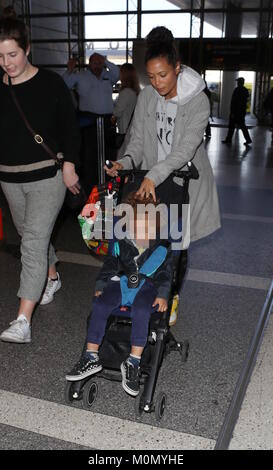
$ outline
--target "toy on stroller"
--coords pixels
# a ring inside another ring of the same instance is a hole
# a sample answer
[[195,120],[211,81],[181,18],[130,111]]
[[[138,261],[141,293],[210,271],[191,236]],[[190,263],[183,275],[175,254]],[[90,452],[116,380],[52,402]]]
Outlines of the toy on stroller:
[[[143,387],[143,391],[137,396],[135,409],[138,416],[144,412],[155,412],[156,417],[159,421],[163,415],[166,404],[166,393],[160,393],[154,398],[159,370],[164,357],[172,351],[179,351],[183,363],[187,360],[189,349],[189,341],[178,342],[170,331],[169,322],[172,298],[179,291],[186,269],[186,251],[181,251],[177,265],[174,270],[171,292],[168,301],[168,309],[164,312],[153,312],[150,318],[148,339],[141,358],[140,367],[140,383]],[[103,368],[94,376],[89,376],[80,380],[67,381],[65,392],[65,400],[69,405],[75,400],[83,400],[84,409],[90,409],[97,397],[98,389],[96,377],[104,378],[108,380],[121,382],[120,364],[128,357],[130,349],[130,332],[131,326],[130,309],[122,306],[113,311],[108,321],[105,334],[99,350],[100,360]],[[190,179],[198,179],[198,172],[192,162],[188,162],[187,169],[173,172],[163,183],[156,188],[156,194],[160,201],[167,204],[176,203],[182,208],[182,204],[189,204],[188,188]],[[137,189],[147,171],[134,170],[119,170],[120,181],[118,203],[122,201],[133,189]],[[174,177],[183,179],[183,186],[178,185],[173,182]]]

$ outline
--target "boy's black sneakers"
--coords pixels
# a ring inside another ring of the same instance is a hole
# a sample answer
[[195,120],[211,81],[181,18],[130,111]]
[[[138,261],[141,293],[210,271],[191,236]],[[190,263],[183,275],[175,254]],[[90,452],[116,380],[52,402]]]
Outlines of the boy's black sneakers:
[[93,357],[91,356],[87,353],[85,353],[81,358],[75,365],[71,371],[67,376],[66,374],[66,380],[69,381],[76,381],[81,380],[98,372],[102,370],[102,365],[100,361],[99,357],[97,354]]
[[123,389],[129,394],[134,397],[138,395],[139,393],[140,388],[139,371],[139,367],[132,364],[128,357],[128,359],[121,364],[122,382]]

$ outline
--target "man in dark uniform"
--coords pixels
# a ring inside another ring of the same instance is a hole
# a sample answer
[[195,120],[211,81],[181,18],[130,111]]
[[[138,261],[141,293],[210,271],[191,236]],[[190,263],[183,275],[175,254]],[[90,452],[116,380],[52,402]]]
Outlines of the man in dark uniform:
[[244,78],[237,78],[237,88],[234,90],[231,101],[230,112],[229,124],[228,133],[225,140],[222,141],[222,143],[231,143],[233,134],[236,126],[242,130],[245,140],[244,145],[248,145],[252,143],[250,136],[245,123],[245,118],[248,98],[249,94],[247,89],[244,85]]

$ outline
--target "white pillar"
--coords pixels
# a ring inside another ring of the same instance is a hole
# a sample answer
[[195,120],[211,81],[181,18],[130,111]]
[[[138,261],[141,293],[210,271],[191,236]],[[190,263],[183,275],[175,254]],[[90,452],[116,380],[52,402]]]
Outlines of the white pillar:
[[230,106],[232,94],[237,85],[236,78],[238,78],[238,72],[230,71],[224,71],[222,74],[221,86],[220,105],[220,117],[224,119],[228,119],[229,118],[230,110]]
[[[222,74],[221,86],[220,105],[220,117],[224,119],[228,119],[230,112],[230,105],[232,94],[237,85],[236,78],[238,78],[238,71],[223,71]],[[240,7],[242,2],[239,0],[229,0],[227,4],[226,20],[225,25],[225,38],[240,38],[241,36],[242,16]]]

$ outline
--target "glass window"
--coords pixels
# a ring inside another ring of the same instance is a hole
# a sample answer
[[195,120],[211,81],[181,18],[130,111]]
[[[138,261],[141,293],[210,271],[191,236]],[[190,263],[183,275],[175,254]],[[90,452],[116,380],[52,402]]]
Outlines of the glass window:
[[[192,8],[195,9],[201,9],[202,1],[200,0],[193,0],[192,4]],[[191,8],[191,5],[188,7]]]
[[56,17],[48,18],[42,17],[44,18],[31,18],[31,31],[32,39],[60,39],[67,38],[68,32],[68,21],[67,17]]
[[137,10],[138,2],[138,0],[129,0],[128,3],[128,10],[131,11]]
[[201,26],[200,14],[195,13],[197,14],[192,15],[192,24],[191,37],[194,38],[199,38],[200,36],[200,24]]
[[217,0],[217,2],[214,0],[205,0],[204,8],[207,9],[224,8],[226,3],[225,0]]
[[[179,10],[183,8],[178,6],[173,3],[176,3],[171,1],[165,0],[142,0],[142,9],[143,11],[148,10]],[[184,8],[191,8],[189,7],[184,6],[184,4],[189,4],[192,2],[189,0],[185,0],[187,1],[183,1],[183,4]]]
[[137,36],[137,15],[135,14],[130,14],[132,15],[128,15],[128,37],[131,38],[136,38]]
[[49,43],[33,44],[32,47],[32,61],[35,65],[54,64],[54,65],[59,64],[63,65],[67,63],[68,57],[68,48],[67,44],[63,43],[53,43],[47,42]]
[[180,14],[172,13],[163,14],[142,14],[142,37],[146,37],[151,30],[152,29],[157,26],[164,26],[171,30],[174,37],[180,38],[185,37],[190,37],[190,27],[191,15],[188,13],[178,13]]
[[[95,41],[91,42],[85,42],[86,63],[88,63],[90,55],[94,52],[97,52],[104,56],[107,56],[108,60],[117,64],[123,64],[126,60],[126,41],[118,42],[120,41]],[[128,43],[129,51],[132,50],[132,42]]]
[[110,0],[97,1],[95,0],[85,0],[84,5],[85,12],[96,12],[117,11],[126,11],[127,4],[126,0],[114,0],[116,1]]
[[[242,0],[241,3],[242,8],[259,8],[260,6],[260,0]],[[267,5],[263,5],[264,7]]]
[[73,56],[75,56],[73,55],[78,56],[78,50],[79,44],[80,43],[76,42],[71,41],[70,44],[71,55]]
[[[44,14],[63,13],[67,13],[67,2],[32,2],[31,9],[31,13],[34,14]],[[18,1],[14,3],[24,3],[22,2],[18,2]],[[7,3],[11,3],[13,2],[9,2]]]
[[223,25],[223,14],[221,13],[205,13],[204,17],[203,32],[203,37],[208,38],[221,38],[223,35],[222,31]]
[[126,38],[126,15],[105,15],[85,16],[85,36],[88,40],[89,38],[98,39],[107,37],[110,38]]
[[242,22],[241,37],[244,38],[254,38],[258,36],[259,18],[259,14],[255,12],[255,13],[244,12],[243,14],[242,12]]

